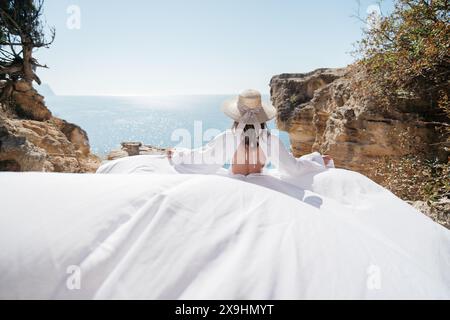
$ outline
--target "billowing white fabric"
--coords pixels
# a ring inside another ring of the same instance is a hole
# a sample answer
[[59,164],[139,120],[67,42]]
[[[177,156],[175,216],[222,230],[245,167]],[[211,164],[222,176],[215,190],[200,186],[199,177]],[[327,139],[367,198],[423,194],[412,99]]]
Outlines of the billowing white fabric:
[[[299,179],[283,180],[271,170],[262,175],[232,176],[222,169],[215,175],[179,174],[164,157],[138,156],[109,162],[100,171],[111,174],[84,175],[29,173],[0,173],[0,298],[141,299],[381,299],[450,299],[450,232],[367,178],[357,173],[339,169],[331,169],[307,173]],[[81,290],[69,290],[66,284],[71,275],[66,272],[71,265],[81,266]]]

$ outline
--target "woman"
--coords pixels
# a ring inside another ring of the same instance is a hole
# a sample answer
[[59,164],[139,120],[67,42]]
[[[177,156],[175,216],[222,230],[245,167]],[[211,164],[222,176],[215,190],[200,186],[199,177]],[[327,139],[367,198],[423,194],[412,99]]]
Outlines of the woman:
[[255,90],[246,90],[236,98],[225,102],[222,107],[222,111],[234,121],[232,128],[216,136],[212,141],[202,148],[190,150],[177,148],[168,150],[167,154],[177,171],[185,173],[194,173],[213,174],[218,172],[226,163],[230,163],[230,174],[241,175],[261,174],[269,163],[276,167],[281,175],[298,176],[312,172],[319,172],[334,166],[332,159],[328,156],[321,156],[318,152],[296,159],[288,152],[277,136],[271,134],[266,123],[276,117],[276,110],[273,106],[262,103],[260,93]]

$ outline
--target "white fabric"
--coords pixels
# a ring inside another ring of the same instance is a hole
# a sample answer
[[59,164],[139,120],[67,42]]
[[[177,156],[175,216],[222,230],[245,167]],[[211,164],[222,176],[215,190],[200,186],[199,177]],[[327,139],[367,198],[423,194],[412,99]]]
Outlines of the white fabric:
[[[0,298],[141,299],[397,299],[450,299],[450,232],[367,178],[352,171],[333,169],[310,172],[287,183],[270,170],[265,175],[231,176],[224,170],[219,170],[219,175],[178,174],[163,156],[137,156],[109,162],[99,170],[107,174],[87,175],[28,173],[0,173]],[[66,272],[71,265],[81,266],[81,290],[69,290],[66,284],[71,275]]]
[[[206,145],[200,148],[191,150],[187,149],[177,148],[174,153],[172,160],[175,168],[178,172],[183,173],[213,174],[218,172],[226,163],[230,163],[240,144],[244,142],[242,130],[228,130],[218,135]],[[297,178],[308,173],[318,173],[327,169],[320,154],[316,152],[310,155],[296,159],[288,152],[283,144],[276,135],[269,134],[267,130],[260,130],[261,132],[256,135],[259,139],[259,145],[266,157],[266,165],[269,163],[276,167],[280,175],[284,177]],[[331,162],[330,167],[334,166]]]

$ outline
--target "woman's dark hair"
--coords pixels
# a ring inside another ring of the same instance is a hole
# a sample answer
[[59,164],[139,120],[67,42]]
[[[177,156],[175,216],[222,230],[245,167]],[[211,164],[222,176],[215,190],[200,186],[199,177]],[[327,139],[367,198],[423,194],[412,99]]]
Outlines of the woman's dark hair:
[[[244,128],[243,132],[244,131],[245,132],[251,129],[255,130],[255,128],[253,124],[247,124]],[[232,129],[234,130],[238,128],[239,122],[235,121],[233,124]],[[267,129],[267,125],[266,123],[262,123],[260,124],[261,128],[259,129]]]
[[[245,133],[250,130],[255,130],[255,128],[253,124],[248,124],[244,127],[243,132]],[[249,136],[245,136],[245,145],[247,148],[250,144],[250,140]],[[239,122],[235,121],[232,127],[232,130],[236,130],[238,128]],[[261,128],[259,128],[263,130],[267,129],[267,124],[265,123],[260,123]],[[256,142],[257,144],[258,147],[259,145],[259,137],[258,137]],[[270,132],[269,133],[270,135]]]

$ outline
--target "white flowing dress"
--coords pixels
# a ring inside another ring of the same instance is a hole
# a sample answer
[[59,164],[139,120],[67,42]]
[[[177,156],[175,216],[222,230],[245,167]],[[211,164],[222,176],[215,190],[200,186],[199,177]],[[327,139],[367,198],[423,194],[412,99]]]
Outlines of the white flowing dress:
[[[230,130],[226,130],[217,136],[206,145],[196,149],[176,148],[172,157],[171,164],[178,173],[203,174],[224,174],[224,164],[230,164],[241,143],[243,143],[244,135],[238,131]],[[316,152],[297,158],[293,157],[291,153],[288,152],[278,136],[271,134],[266,130],[261,130],[258,135],[260,139],[258,143],[264,154],[266,159],[266,168],[269,164],[277,170],[264,170],[264,174],[269,173],[285,179],[294,178],[298,178],[311,173],[318,173],[334,167],[333,160],[326,166],[320,153]],[[109,163],[100,168],[96,173],[111,173],[118,172],[115,163]],[[145,163],[144,166],[138,166],[138,170],[145,168]],[[232,177],[231,167],[229,172]]]
[[[283,148],[276,137],[268,138],[265,154],[273,166],[263,173],[246,176],[232,175],[220,165],[231,157],[221,154],[225,140],[238,137],[225,132],[203,148],[195,150],[176,150],[171,164],[165,156],[136,156],[107,162],[93,175],[26,173],[0,173],[0,298],[23,299],[330,299],[450,299],[450,232],[363,175],[351,171],[325,167],[319,153],[296,159]],[[201,155],[201,162],[188,160]],[[237,148],[228,146],[232,153]]]

